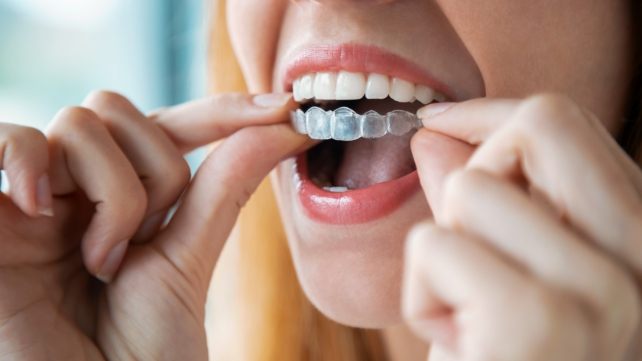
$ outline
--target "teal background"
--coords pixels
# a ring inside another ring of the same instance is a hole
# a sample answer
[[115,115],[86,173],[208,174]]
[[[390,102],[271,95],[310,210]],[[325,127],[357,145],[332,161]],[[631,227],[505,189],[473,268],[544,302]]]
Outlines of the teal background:
[[[107,89],[123,93],[145,112],[205,95],[206,23],[208,19],[203,0],[0,0],[0,122],[18,123],[44,129],[57,110],[65,106],[79,104],[90,91],[97,89]],[[194,167],[200,157],[198,152],[189,159]]]

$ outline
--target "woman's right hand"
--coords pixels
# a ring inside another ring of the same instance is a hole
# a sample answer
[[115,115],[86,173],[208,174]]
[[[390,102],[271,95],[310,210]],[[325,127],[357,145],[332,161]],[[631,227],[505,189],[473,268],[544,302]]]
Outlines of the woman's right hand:
[[[23,360],[122,360],[206,360],[208,356],[204,324],[204,308],[209,281],[220,251],[232,228],[240,209],[260,182],[279,161],[308,145],[307,139],[294,133],[284,121],[295,104],[288,95],[273,94],[257,96],[234,94],[220,95],[162,110],[146,117],[122,96],[108,92],[98,92],[89,96],[81,107],[66,108],[57,115],[45,135],[34,129],[0,122],[0,167],[5,170],[11,186],[9,194],[0,194],[0,359]],[[208,156],[191,182],[189,169],[182,155],[194,148],[224,139]],[[160,227],[169,210],[181,198],[180,204],[170,223]]]

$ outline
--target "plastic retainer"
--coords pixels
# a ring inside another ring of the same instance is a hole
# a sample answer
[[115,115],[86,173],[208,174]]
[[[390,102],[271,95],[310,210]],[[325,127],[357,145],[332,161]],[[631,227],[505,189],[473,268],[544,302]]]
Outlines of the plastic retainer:
[[406,134],[412,130],[422,127],[421,122],[415,114],[402,110],[395,110],[383,115],[371,110],[361,115],[347,107],[341,107],[334,110],[324,110],[315,106],[304,112],[300,109],[291,112],[291,121],[296,131],[301,134],[306,134],[311,138],[317,140],[325,140],[332,139],[342,141],[350,141],[362,138],[373,139],[382,137],[388,134],[400,136]]

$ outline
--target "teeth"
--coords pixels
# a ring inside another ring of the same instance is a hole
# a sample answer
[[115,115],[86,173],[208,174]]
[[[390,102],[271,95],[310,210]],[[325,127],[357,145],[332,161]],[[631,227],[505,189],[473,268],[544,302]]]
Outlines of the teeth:
[[426,105],[434,100],[445,102],[446,97],[427,86],[419,84],[414,84],[401,78],[389,77],[385,75],[374,73],[367,74],[355,72],[341,71],[339,72],[323,72],[306,74],[294,80],[293,85],[293,92],[295,101],[301,101],[314,98],[318,100],[357,100],[362,98],[371,99],[383,99],[389,97],[398,102],[412,102],[416,100]]
[[333,111],[325,111],[318,107],[312,107],[305,112],[299,109],[291,113],[292,122],[295,129],[298,133],[307,134],[310,138],[320,140],[333,139],[343,141],[350,141],[362,138],[379,138],[388,134],[397,135],[403,135],[422,126],[420,121],[415,114],[406,111],[396,110],[383,115],[371,110],[360,116],[348,107],[341,107]]
[[323,187],[323,189],[329,192],[337,193],[341,193],[346,192],[349,190],[347,187],[341,186],[325,186],[327,187]]
[[299,86],[300,90],[299,89],[300,94],[303,99],[310,99],[314,98],[314,90],[315,74],[307,74],[300,78]]
[[364,74],[344,71],[340,71],[337,77],[336,88],[336,100],[356,100],[364,97],[366,85],[366,79]]
[[427,104],[433,101],[434,100],[435,92],[430,88],[426,86],[421,85],[417,85],[415,89],[415,98],[420,102],[423,104]]
[[366,99],[384,99],[389,96],[390,82],[388,76],[372,73],[368,77],[365,93]]
[[415,92],[415,88],[414,84],[404,80],[396,78],[393,78],[391,82],[390,91],[389,97],[394,100],[400,102],[411,102],[414,98]]
[[321,100],[335,100],[336,96],[336,92],[337,74],[329,72],[324,72],[322,73],[317,73],[315,78],[313,90],[315,98]]

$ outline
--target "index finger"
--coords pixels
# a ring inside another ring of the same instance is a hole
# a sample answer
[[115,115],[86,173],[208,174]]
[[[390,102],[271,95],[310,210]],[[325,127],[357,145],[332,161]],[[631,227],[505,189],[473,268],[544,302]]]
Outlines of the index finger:
[[156,111],[148,116],[164,130],[180,151],[186,153],[196,148],[216,141],[226,137],[240,129],[248,126],[273,124],[283,122],[288,119],[288,112],[299,105],[294,101],[291,93],[271,93],[255,95],[236,93],[223,93]]

